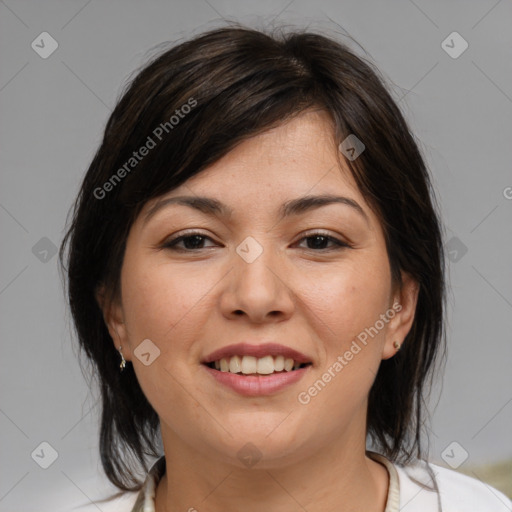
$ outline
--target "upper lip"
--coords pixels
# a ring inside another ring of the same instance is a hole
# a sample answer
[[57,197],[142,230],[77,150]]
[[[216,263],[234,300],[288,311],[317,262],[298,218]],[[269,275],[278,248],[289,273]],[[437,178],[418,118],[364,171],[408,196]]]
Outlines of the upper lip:
[[253,356],[257,358],[261,358],[268,355],[275,356],[283,355],[286,358],[291,358],[295,361],[301,363],[309,363],[312,361],[307,356],[296,350],[277,343],[252,344],[248,343],[238,343],[229,345],[216,350],[205,357],[201,362],[207,364],[224,358],[228,358],[234,356]]

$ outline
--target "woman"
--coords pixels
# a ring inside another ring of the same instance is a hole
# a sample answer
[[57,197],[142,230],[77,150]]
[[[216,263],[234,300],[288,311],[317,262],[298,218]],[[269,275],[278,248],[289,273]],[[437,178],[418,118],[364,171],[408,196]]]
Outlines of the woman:
[[[70,304],[81,346],[95,367],[102,390],[101,460],[108,479],[125,493],[113,510],[171,512],[182,510],[265,510],[464,511],[510,510],[506,496],[478,481],[424,461],[421,430],[424,420],[423,400],[443,344],[444,281],[441,231],[425,164],[401,114],[374,68],[342,45],[322,35],[298,32],[271,36],[258,31],[237,27],[214,30],[163,52],[136,76],[112,112],[100,147],[84,179],[70,228],[61,247],[61,261],[67,261]],[[144,483],[138,478],[138,467],[147,472]],[[159,457],[148,472],[148,456]]]

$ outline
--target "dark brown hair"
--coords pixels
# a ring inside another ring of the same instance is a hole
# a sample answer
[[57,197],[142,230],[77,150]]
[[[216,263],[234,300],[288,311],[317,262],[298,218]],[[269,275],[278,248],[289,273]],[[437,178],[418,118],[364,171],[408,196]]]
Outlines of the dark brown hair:
[[[94,295],[102,284],[112,298],[118,296],[121,270],[127,235],[140,210],[151,199],[167,193],[224,156],[240,142],[312,108],[323,109],[331,116],[338,144],[352,133],[367,146],[358,159],[347,162],[360,190],[382,223],[394,283],[400,285],[400,271],[410,273],[419,283],[419,295],[414,322],[399,354],[382,362],[369,396],[367,433],[375,448],[397,463],[423,456],[421,444],[425,394],[430,388],[434,365],[444,340],[444,266],[440,225],[427,169],[413,136],[377,69],[343,44],[323,35],[300,31],[267,33],[237,26],[213,30],[164,51],[147,64],[129,84],[108,120],[100,146],[84,178],[74,209],[71,224],[60,247],[60,262],[67,275],[69,302],[81,348],[90,360],[101,390],[102,412],[100,448],[102,465],[109,479],[122,490],[137,490],[141,484],[135,470],[148,471],[148,456],[158,456],[159,418],[142,391],[130,362],[122,374],[119,370],[119,358]],[[134,160],[134,152],[148,143],[150,137],[156,144],[143,158]],[[155,130],[160,127],[162,142],[156,140]]]

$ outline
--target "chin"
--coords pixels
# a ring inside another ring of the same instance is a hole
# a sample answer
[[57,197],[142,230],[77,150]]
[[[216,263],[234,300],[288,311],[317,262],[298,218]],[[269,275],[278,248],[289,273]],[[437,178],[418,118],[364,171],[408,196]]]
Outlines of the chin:
[[257,469],[269,469],[288,466],[304,458],[306,452],[305,447],[309,444],[303,428],[299,430],[288,424],[288,420],[283,421],[287,414],[281,414],[278,421],[274,421],[276,417],[272,414],[272,421],[260,421],[259,426],[255,426],[252,415],[248,415],[247,421],[237,422],[236,428],[226,426],[227,431],[232,433],[232,437],[223,430],[222,441],[218,439],[212,443],[212,448],[218,452],[217,456],[222,458],[227,463],[240,468]]

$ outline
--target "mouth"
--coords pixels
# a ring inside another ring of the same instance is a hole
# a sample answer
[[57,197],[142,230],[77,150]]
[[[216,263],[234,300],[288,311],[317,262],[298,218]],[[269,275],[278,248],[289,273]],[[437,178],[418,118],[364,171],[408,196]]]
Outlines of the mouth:
[[241,395],[252,396],[270,395],[276,393],[300,380],[313,364],[312,360],[303,354],[293,349],[277,344],[269,343],[258,345],[243,343],[225,347],[210,354],[201,362],[209,374],[213,377],[214,381],[230,388]]
[[228,372],[234,374],[248,376],[269,375],[290,372],[312,365],[310,362],[302,363],[291,358],[286,358],[282,355],[274,356],[268,355],[258,358],[254,356],[242,355],[237,355],[230,357],[224,357],[205,364],[210,368],[222,372]]

